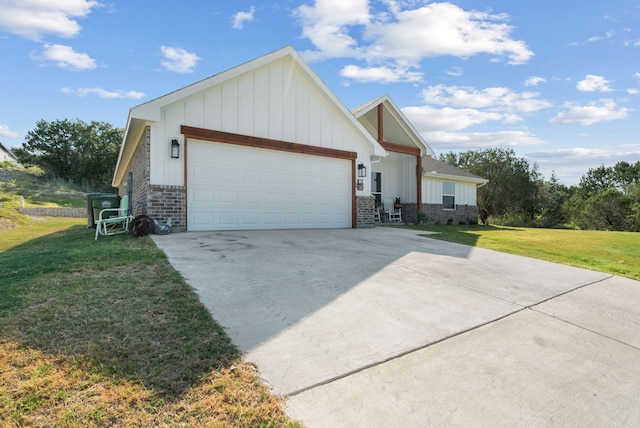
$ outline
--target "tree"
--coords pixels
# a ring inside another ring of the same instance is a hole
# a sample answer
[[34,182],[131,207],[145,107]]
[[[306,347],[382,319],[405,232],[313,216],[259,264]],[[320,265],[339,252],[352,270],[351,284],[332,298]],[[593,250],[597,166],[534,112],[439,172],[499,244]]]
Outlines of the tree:
[[554,171],[548,181],[544,181],[542,190],[543,196],[540,204],[541,208],[538,224],[543,227],[550,228],[569,223],[570,219],[567,204],[575,190],[575,187],[570,188],[560,182]]
[[608,230],[625,231],[633,231],[634,223],[631,213],[632,204],[630,199],[622,192],[612,187],[598,190],[586,199],[579,196],[575,202],[574,217],[575,223],[582,229]]
[[489,217],[512,216],[520,216],[524,215],[533,218],[539,210],[537,198],[538,185],[536,181],[540,179],[537,167],[531,168],[525,159],[517,157],[512,148],[491,148],[482,150],[469,151],[458,154],[448,153],[440,156],[440,160],[461,168],[489,180],[487,184],[478,189],[477,201],[481,222],[487,224]]
[[110,187],[110,182],[117,159],[120,144],[123,137],[123,130],[114,127],[108,123],[92,121],[88,124],[79,120],[71,121],[66,119],[49,122],[42,120],[38,121],[34,130],[28,132],[21,147],[14,150],[16,156],[22,164],[40,166],[48,173],[54,176],[80,184],[93,189],[102,189]]
[[593,169],[589,169],[586,175],[582,177],[580,184],[575,194],[571,199],[571,217],[573,222],[581,228],[603,230],[640,231],[640,161],[633,164],[622,161],[611,167],[601,166]]

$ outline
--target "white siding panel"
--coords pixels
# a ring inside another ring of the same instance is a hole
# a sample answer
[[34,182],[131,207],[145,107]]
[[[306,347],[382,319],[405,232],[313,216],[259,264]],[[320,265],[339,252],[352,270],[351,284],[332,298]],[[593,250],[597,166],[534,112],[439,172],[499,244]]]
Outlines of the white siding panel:
[[234,133],[238,133],[238,121],[239,103],[238,84],[237,79],[233,79],[222,84],[222,104],[223,108],[221,113],[222,119],[222,131]]
[[184,185],[184,165],[182,155],[180,160],[171,160],[168,154],[169,141],[174,137],[180,138],[182,147],[185,145],[179,130],[182,125],[198,127],[329,148],[358,152],[359,158],[368,160],[371,147],[369,142],[325,93],[317,88],[314,81],[291,58],[286,57],[221,82],[187,98],[175,102],[162,108],[162,120],[152,127],[151,170],[151,183],[156,184]]
[[456,205],[477,205],[477,197],[476,184],[467,182],[457,181],[450,179],[439,179],[431,177],[423,178],[423,200],[425,203],[440,204],[442,203],[442,185],[443,181],[451,181],[455,182],[455,189]]
[[200,94],[193,96],[186,100],[185,107],[186,111],[185,116],[186,123],[193,124],[192,126],[200,127],[204,127],[205,122],[204,118],[205,112],[205,93],[200,93]]
[[296,92],[295,107],[295,127],[296,125],[295,141],[299,142],[307,145],[309,140],[310,110],[309,88],[305,85],[300,76],[297,76],[296,83],[297,88]]
[[284,125],[283,120],[284,116],[283,112],[284,106],[284,101],[283,97],[284,91],[284,82],[282,62],[280,61],[270,65],[268,69],[269,71],[268,89],[269,93],[268,100],[268,104],[264,113],[268,116],[268,122],[269,131],[268,138],[279,140],[283,140],[283,131]]
[[269,116],[269,99],[271,98],[269,82],[269,68],[266,67],[256,70],[254,77],[254,89],[253,126],[253,131],[255,135],[262,135],[272,139],[269,127],[270,123]]
[[256,88],[254,85],[254,80],[255,72],[253,73],[248,73],[238,78],[238,128],[237,133],[245,135],[254,135],[254,121],[255,103],[259,95],[256,92],[264,91],[264,88]]
[[297,109],[298,107],[296,102],[297,96],[297,80],[294,73],[291,73],[290,64],[284,64],[284,73],[282,77],[284,86],[284,89],[282,94],[283,104],[283,141],[300,142],[296,140],[296,122],[298,113]]
[[222,90],[220,86],[213,87],[205,92],[204,109],[204,119],[205,123],[204,128],[209,129],[222,130]]
[[304,155],[218,143],[202,142],[190,139],[189,148],[188,193],[188,230],[231,230],[309,228],[346,228],[351,226],[351,161],[338,159]]

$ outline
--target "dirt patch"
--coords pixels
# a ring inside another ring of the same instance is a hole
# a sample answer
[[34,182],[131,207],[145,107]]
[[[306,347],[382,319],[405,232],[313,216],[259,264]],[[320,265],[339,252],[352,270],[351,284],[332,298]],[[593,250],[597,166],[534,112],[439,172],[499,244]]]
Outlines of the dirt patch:
[[16,226],[14,222],[8,219],[2,218],[0,218],[0,232],[3,232],[11,230],[15,228]]

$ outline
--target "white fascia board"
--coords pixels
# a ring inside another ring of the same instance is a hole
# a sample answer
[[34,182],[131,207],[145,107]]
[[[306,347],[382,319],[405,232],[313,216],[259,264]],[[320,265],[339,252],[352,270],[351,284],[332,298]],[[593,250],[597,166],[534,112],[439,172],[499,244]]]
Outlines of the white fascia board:
[[486,184],[489,180],[486,179],[469,177],[445,174],[434,172],[423,172],[422,177],[441,179],[474,183],[481,185],[480,187]]
[[389,112],[393,115],[398,124],[403,128],[405,132],[421,151],[421,155],[433,156],[434,152],[398,107],[388,94],[384,94],[384,95],[372,101],[364,108],[353,116],[357,119],[371,111],[375,107],[381,104],[387,103]]
[[408,119],[391,98],[390,96],[386,95],[384,97],[386,102],[392,107],[390,110],[396,117],[396,119],[400,125],[404,128],[407,133],[417,146],[421,149],[422,155],[433,156],[435,152],[431,148],[426,142]]

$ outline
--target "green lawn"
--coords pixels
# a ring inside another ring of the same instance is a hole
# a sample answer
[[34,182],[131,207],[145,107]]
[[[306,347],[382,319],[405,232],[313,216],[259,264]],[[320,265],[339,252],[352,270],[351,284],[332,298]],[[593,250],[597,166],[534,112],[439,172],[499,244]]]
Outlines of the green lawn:
[[437,232],[437,234],[424,235],[430,238],[443,240],[495,250],[603,272],[640,280],[640,233],[549,229],[468,225],[460,226],[406,226],[413,229]]
[[49,218],[23,222],[15,228],[0,233],[0,416],[1,426],[54,426],[77,427],[100,426],[191,426],[258,427],[299,426],[285,415],[280,401],[261,384],[253,367],[241,361],[240,354],[191,289],[149,237],[136,238],[123,234],[93,241],[93,229],[86,229],[86,220]]

